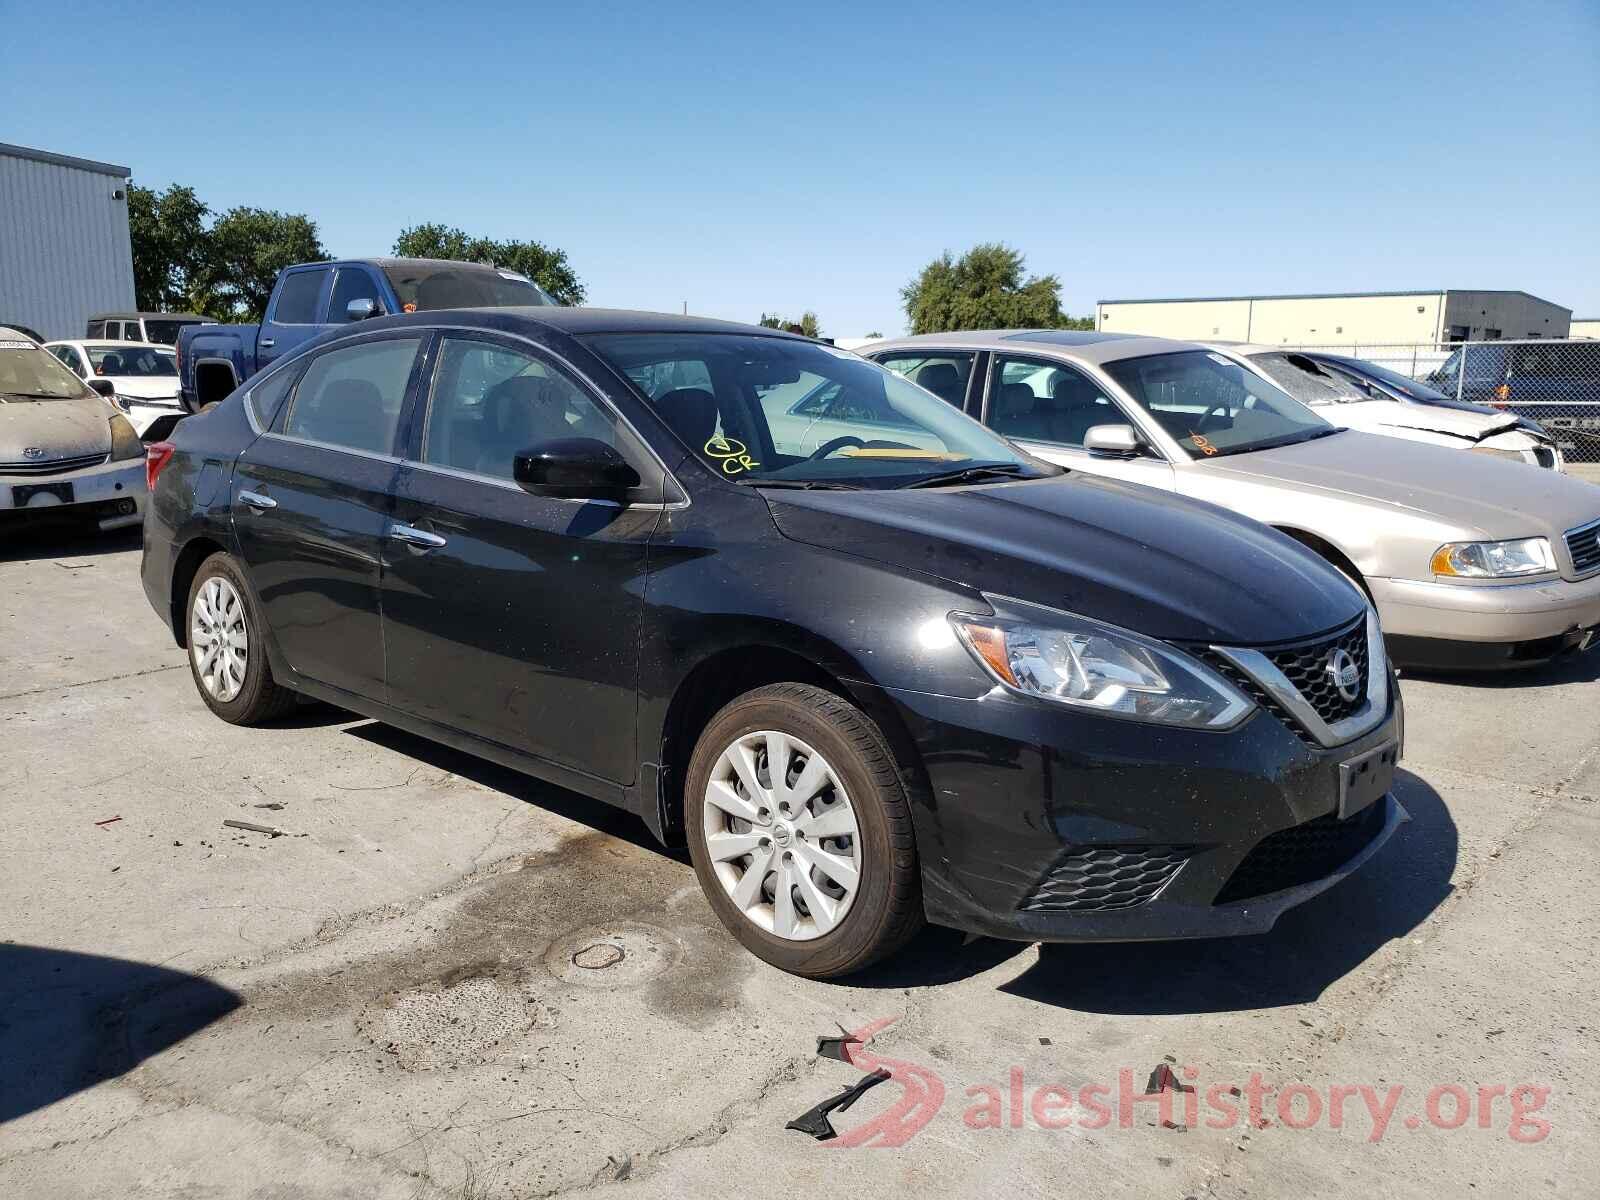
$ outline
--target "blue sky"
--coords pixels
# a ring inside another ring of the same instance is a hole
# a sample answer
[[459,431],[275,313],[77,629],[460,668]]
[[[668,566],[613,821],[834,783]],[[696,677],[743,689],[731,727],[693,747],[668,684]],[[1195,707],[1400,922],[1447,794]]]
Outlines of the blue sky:
[[898,288],[939,251],[999,239],[1024,251],[1031,271],[1058,274],[1067,310],[1086,314],[1097,298],[1449,287],[1519,288],[1600,316],[1600,1],[1304,4],[1146,3],[696,4],[320,3],[33,5],[0,0],[9,47],[0,84],[0,140],[130,165],[142,185],[191,184],[214,209],[246,204],[310,213],[334,255],[387,253],[400,227],[433,219],[489,236],[534,238],[566,249],[595,303],[755,320],[763,311],[817,310],[825,333],[843,337],[903,328]]

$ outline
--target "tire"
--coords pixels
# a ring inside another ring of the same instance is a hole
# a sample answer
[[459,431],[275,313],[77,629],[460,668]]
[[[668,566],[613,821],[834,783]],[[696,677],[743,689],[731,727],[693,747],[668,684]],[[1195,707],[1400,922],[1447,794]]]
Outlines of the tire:
[[[191,674],[202,700],[220,718],[234,725],[255,725],[285,716],[297,705],[297,694],[274,681],[263,647],[263,623],[236,559],[219,551],[205,560],[193,578],[184,611]],[[220,628],[231,634],[243,630],[243,653],[236,649],[237,639],[220,639],[215,634]],[[207,648],[221,640],[228,650],[208,659]],[[203,594],[207,597],[204,611],[198,608]]]
[[[685,781],[685,824],[696,875],[718,919],[756,956],[787,972],[812,978],[833,978],[855,972],[894,953],[919,930],[924,922],[920,872],[908,799],[893,757],[880,730],[864,713],[834,694],[811,685],[785,683],[761,687],[734,700],[714,716],[695,745]],[[773,788],[771,754],[787,750],[784,788]],[[838,882],[852,865],[855,869],[853,891]],[[757,789],[753,796],[744,779],[753,768]],[[750,853],[735,858],[739,847],[749,844]],[[761,875],[751,879],[759,858]]]

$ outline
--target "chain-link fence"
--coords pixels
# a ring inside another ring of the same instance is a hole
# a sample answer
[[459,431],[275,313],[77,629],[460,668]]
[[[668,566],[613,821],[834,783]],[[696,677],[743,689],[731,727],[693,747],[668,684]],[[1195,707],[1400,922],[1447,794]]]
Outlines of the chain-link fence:
[[1284,347],[1351,359],[1350,370],[1366,375],[1366,390],[1403,399],[1462,402],[1485,405],[1531,419],[1554,435],[1569,463],[1600,464],[1600,339],[1466,342],[1441,347],[1434,344],[1351,344]]

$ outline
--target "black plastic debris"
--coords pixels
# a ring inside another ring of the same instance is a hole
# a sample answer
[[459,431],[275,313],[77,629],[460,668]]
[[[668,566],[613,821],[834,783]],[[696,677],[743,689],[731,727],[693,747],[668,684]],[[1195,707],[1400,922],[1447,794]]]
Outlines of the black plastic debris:
[[1182,1084],[1166,1061],[1157,1065],[1151,1072],[1144,1095],[1156,1095],[1168,1091],[1183,1093],[1194,1092],[1194,1086]]
[[[830,1140],[837,1136],[828,1119],[830,1113],[844,1111],[851,1107],[862,1094],[891,1077],[890,1071],[880,1069],[864,1076],[839,1094],[829,1098],[787,1124],[786,1128],[808,1134],[818,1141]],[[842,1041],[847,1039],[827,1039]]]
[[853,1065],[846,1049],[848,1045],[860,1046],[864,1044],[860,1038],[847,1034],[839,1037],[821,1036],[817,1038],[817,1052],[818,1057],[831,1059]]

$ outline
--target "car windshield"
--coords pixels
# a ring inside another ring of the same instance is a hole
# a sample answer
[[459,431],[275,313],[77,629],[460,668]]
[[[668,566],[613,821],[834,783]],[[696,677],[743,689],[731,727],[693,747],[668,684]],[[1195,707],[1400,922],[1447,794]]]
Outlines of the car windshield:
[[30,342],[0,338],[0,401],[20,399],[31,400],[62,400],[75,399],[92,394],[78,377],[51,354]]
[[1349,360],[1349,369],[1371,377],[1408,397],[1423,401],[1442,401],[1452,399],[1434,388],[1410,376],[1367,360]]
[[387,265],[385,272],[405,312],[454,308],[531,306],[558,306],[558,302],[531,280],[517,272],[469,264],[400,264]]
[[1294,398],[1308,405],[1361,402],[1370,398],[1347,379],[1323,368],[1304,355],[1287,352],[1274,352],[1250,355],[1249,361]]
[[593,334],[585,340],[602,357],[633,382],[665,422],[704,463],[731,481],[773,486],[889,488],[1059,474],[1058,469],[1028,457],[933,394],[856,355],[815,342],[786,338],[716,333],[670,334]]
[[85,349],[95,374],[99,376],[148,378],[173,377],[176,373],[173,357],[152,348],[135,346],[86,345]]
[[1108,362],[1102,368],[1175,439],[1191,452],[1207,457],[1241,453],[1294,443],[1340,432],[1318,415],[1267,380],[1221,354],[1198,349]]

